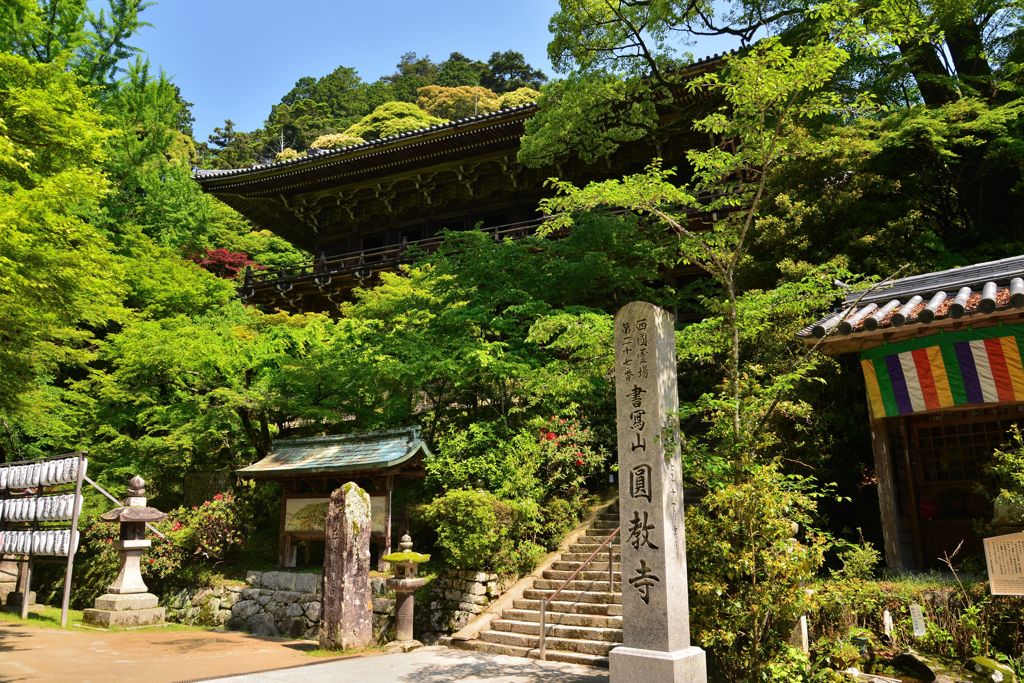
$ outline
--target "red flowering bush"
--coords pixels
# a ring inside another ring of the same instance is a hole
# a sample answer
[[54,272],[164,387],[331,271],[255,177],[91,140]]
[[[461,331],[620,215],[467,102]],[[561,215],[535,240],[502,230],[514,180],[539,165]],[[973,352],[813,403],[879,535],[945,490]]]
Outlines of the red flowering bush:
[[[154,543],[155,556],[165,552],[175,559],[168,563],[199,562],[212,565],[222,562],[243,547],[252,516],[250,506],[230,493],[216,493],[212,499],[192,508],[180,507],[173,511],[156,527],[169,538],[169,542]],[[157,557],[154,566],[163,558]]]
[[[241,549],[252,521],[252,510],[248,501],[238,499],[231,493],[217,493],[212,500],[191,508],[180,507],[171,511],[165,519],[153,525],[165,538],[147,531],[152,547],[145,552],[142,559],[142,574],[151,591],[161,593],[200,583],[215,567]],[[120,567],[120,557],[115,545],[119,532],[119,524],[103,522],[97,517],[86,517],[80,524],[80,540],[72,586],[72,606],[79,608],[91,606],[96,597],[104,593],[117,575]],[[63,568],[53,564],[60,572],[40,573],[37,584],[41,599],[59,601],[63,578]]]
[[603,466],[606,456],[604,452],[595,446],[593,432],[577,418],[553,416],[540,431],[539,445],[541,457],[542,480],[546,482],[548,497],[575,500],[585,492],[587,479],[597,474]]
[[266,268],[250,259],[246,252],[235,252],[222,248],[217,249],[208,249],[202,254],[192,255],[191,260],[198,265],[220,277],[228,279],[235,279],[247,266],[255,270],[262,270]]

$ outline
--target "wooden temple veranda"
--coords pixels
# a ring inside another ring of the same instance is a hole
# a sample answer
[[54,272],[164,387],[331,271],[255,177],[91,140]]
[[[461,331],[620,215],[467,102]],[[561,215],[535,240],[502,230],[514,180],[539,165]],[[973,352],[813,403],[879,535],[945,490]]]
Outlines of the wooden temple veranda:
[[994,450],[1005,443],[1010,425],[1024,422],[1024,255],[1011,258],[895,280],[865,292],[851,292],[832,314],[798,334],[809,345],[816,345],[827,354],[859,354],[870,418],[870,428],[886,560],[890,568],[911,569],[932,567],[947,552],[952,553],[962,540],[967,554],[982,552],[976,524],[992,520],[993,512],[986,469]]
[[282,487],[279,535],[279,564],[284,568],[310,564],[322,558],[327,510],[331,493],[348,481],[354,481],[370,494],[372,511],[371,547],[376,559],[391,552],[393,539],[401,530],[396,528],[394,503],[396,491],[424,478],[423,458],[431,453],[416,427],[337,436],[283,439],[275,440],[270,454],[253,464],[236,471],[239,478],[276,482]]

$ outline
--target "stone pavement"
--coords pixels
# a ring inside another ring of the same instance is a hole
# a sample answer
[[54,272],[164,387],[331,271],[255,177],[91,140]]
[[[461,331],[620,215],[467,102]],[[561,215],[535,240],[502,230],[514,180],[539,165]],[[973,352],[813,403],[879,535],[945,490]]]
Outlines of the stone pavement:
[[332,661],[233,677],[206,680],[221,683],[320,683],[333,682],[356,683],[452,683],[456,682],[517,683],[608,683],[608,674],[606,670],[585,666],[556,662],[546,662],[502,655],[495,655],[438,647],[426,647],[404,654],[371,656]]

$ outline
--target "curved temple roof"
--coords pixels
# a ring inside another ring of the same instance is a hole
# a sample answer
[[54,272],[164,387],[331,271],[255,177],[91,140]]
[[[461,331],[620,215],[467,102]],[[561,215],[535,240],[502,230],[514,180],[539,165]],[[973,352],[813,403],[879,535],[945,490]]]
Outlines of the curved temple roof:
[[[355,155],[374,148],[387,147],[401,141],[432,137],[434,133],[444,137],[454,136],[461,129],[483,122],[494,122],[506,119],[530,118],[537,109],[536,103],[529,103],[522,106],[455,120],[440,124],[339,149],[325,150],[309,150],[305,157],[236,169],[194,169],[193,176],[202,185],[206,186],[205,180],[237,176],[253,176],[271,170],[275,171],[289,167],[299,167],[312,166],[317,162],[328,158]],[[679,69],[678,75],[686,77],[697,75],[720,63],[728,56],[739,53],[737,51],[712,54],[697,60]]]
[[256,174],[271,169],[279,169],[290,166],[303,166],[323,159],[348,155],[379,147],[385,147],[393,143],[414,138],[424,138],[433,133],[452,134],[458,129],[467,127],[471,124],[509,118],[518,118],[523,112],[531,115],[537,108],[536,104],[531,103],[518,107],[456,120],[387,137],[341,148],[324,150],[309,149],[306,156],[267,164],[258,164],[250,167],[237,169],[194,169],[194,177],[202,183],[204,179]]
[[797,336],[812,344],[820,340],[828,351],[839,354],[951,328],[1000,322],[1014,322],[1024,319],[1024,255],[990,262],[903,278],[880,284],[870,290],[848,294],[841,305],[828,316],[800,331]]
[[429,448],[420,437],[418,427],[353,434],[276,440],[271,453],[257,462],[235,472],[240,478],[277,478],[297,475],[328,474],[336,472],[351,472],[394,468],[420,454],[430,455]]

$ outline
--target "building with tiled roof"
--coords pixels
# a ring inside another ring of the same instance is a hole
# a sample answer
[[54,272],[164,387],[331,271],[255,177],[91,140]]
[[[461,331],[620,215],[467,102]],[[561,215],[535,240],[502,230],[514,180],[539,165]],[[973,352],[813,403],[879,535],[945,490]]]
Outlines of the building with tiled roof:
[[978,523],[992,521],[997,527],[1007,521],[1002,510],[993,508],[986,468],[994,450],[1006,442],[1010,425],[1024,422],[1024,255],[883,282],[867,290],[849,293],[831,313],[797,334],[807,344],[832,355],[859,353],[871,423],[871,430],[887,563],[894,568],[933,566],[945,551],[952,553],[962,540],[967,553],[981,553]]
[[[255,227],[272,231],[315,256],[306,266],[277,272],[249,272],[239,294],[249,303],[289,310],[332,310],[355,285],[370,282],[376,272],[395,268],[415,246],[418,254],[438,247],[440,231],[480,228],[493,232],[496,239],[521,237],[533,233],[540,221],[538,202],[550,193],[544,182],[554,176],[582,183],[640,171],[655,157],[682,159],[687,149],[708,144],[707,136],[694,134],[687,125],[668,125],[646,139],[622,146],[611,159],[592,164],[570,157],[549,168],[530,169],[516,160],[526,123],[537,111],[536,105],[529,105],[471,117],[340,149],[311,151],[304,157],[241,169],[195,171],[194,176],[201,188],[242,213]],[[682,70],[680,76],[693,76],[721,65],[723,54],[700,60]],[[681,94],[699,108],[703,101],[699,94]]]

